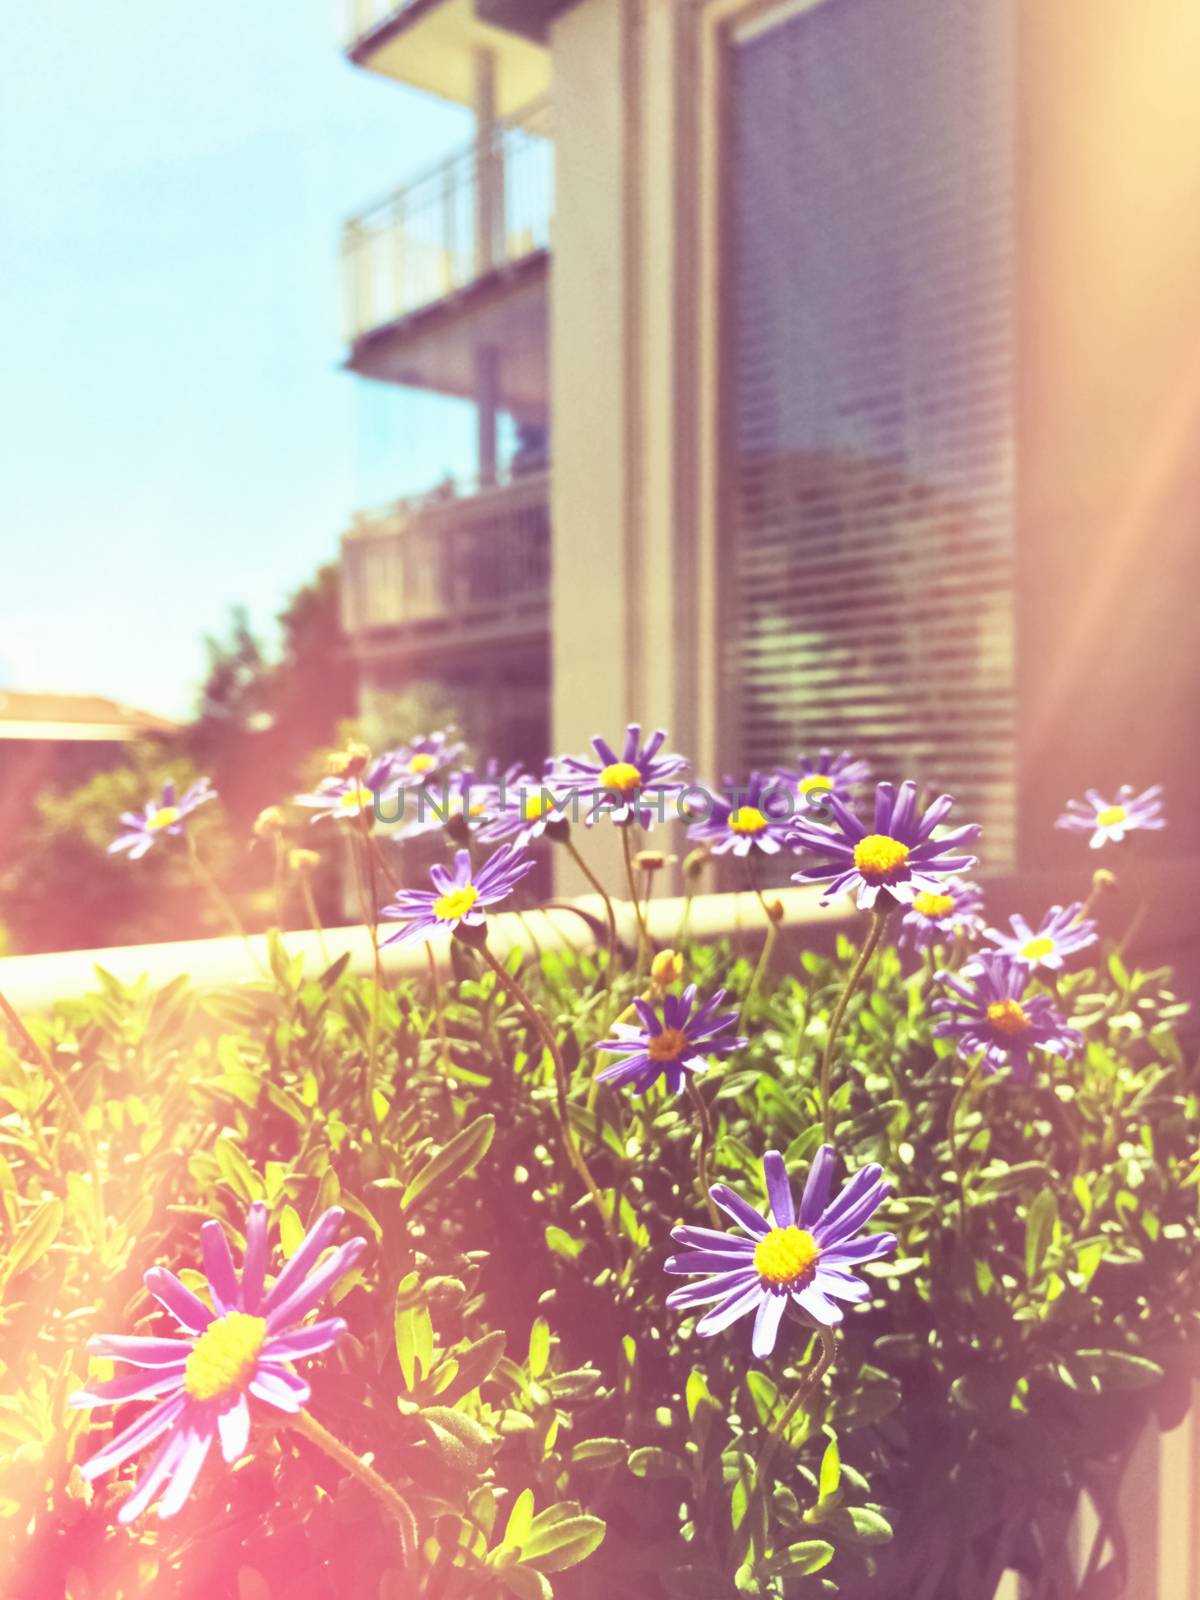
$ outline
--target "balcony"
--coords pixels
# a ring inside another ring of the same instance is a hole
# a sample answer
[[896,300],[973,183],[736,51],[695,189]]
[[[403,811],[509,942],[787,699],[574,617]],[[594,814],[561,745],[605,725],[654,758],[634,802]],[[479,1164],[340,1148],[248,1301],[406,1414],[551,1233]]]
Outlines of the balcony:
[[[469,149],[410,182],[346,224],[343,241],[344,334],[354,371],[466,396],[473,392],[473,350],[481,343],[528,352],[544,364],[545,331],[544,271],[551,240],[554,191],[554,153],[549,102],[540,102],[516,118],[497,123]],[[448,325],[475,324],[457,341]]]
[[358,656],[462,656],[470,651],[492,650],[544,640],[548,627],[550,562],[549,480],[543,467],[465,495],[452,484],[423,497],[359,515],[342,542],[342,623]]
[[549,55],[544,43],[546,26],[554,6],[547,0],[520,0],[517,5],[494,4],[482,5],[469,0],[344,0],[343,46],[351,62],[412,85],[438,97],[467,105],[476,104],[479,57],[487,56],[494,74],[494,113],[503,117],[549,91],[550,81]]

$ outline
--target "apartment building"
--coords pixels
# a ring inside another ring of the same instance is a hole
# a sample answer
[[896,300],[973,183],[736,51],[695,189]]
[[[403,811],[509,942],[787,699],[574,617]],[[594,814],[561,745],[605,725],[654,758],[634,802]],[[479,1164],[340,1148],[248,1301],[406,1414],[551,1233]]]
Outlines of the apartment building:
[[1200,686],[1195,610],[1200,478],[1200,7],[1185,0],[574,0],[357,0],[346,46],[355,63],[474,108],[472,147],[347,226],[348,364],[366,378],[471,398],[478,415],[478,481],[358,518],[343,545],[347,624],[365,695],[431,672],[475,698],[500,749],[578,748],[593,729],[662,721],[707,777],[785,761],[804,748],[851,746],[885,774],[911,774],[952,791],[985,826],[990,868],[1049,868],[1063,851],[1051,825],[1064,799],[1084,788],[1166,782],[1173,827],[1150,848],[1193,863],[1200,851],[1193,722]]

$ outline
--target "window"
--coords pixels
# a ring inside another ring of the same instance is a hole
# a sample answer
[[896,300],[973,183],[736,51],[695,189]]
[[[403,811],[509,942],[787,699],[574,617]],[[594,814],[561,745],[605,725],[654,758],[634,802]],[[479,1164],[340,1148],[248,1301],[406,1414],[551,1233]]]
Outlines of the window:
[[911,777],[957,795],[962,817],[984,821],[988,866],[1010,866],[1014,834],[1013,543],[1013,130],[1011,0],[979,0],[949,8],[943,0],[825,0],[786,8],[736,34],[730,50],[729,247],[732,251],[730,567],[737,577],[730,646],[741,767],[767,767],[827,744],[867,756],[879,777]]

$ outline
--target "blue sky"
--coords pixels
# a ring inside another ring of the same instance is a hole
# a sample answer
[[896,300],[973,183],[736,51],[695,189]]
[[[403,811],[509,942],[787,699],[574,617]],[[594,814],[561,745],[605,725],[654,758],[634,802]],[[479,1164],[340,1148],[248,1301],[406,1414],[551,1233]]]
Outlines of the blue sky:
[[116,5],[46,0],[0,7],[0,58],[6,65],[0,113],[0,310],[4,355],[0,394],[0,688],[98,692],[172,716],[189,713],[204,666],[203,633],[223,630],[230,604],[243,601],[266,633],[285,596],[331,556],[352,507],[432,484],[461,461],[470,439],[468,419],[412,395],[361,382],[339,371],[337,247],[341,219],[461,144],[470,133],[465,112],[346,65],[340,53],[338,0],[122,0]]

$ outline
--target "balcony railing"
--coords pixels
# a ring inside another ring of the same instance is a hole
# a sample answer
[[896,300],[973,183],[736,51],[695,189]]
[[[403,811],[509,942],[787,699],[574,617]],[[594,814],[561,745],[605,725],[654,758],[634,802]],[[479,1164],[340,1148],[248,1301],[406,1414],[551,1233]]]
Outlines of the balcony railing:
[[453,624],[436,632],[460,640],[467,629],[485,630],[490,638],[507,631],[516,636],[544,625],[549,600],[550,540],[548,475],[542,470],[465,496],[452,487],[378,511],[360,514],[342,544],[342,617],[344,630],[353,637],[384,629],[406,628],[425,634],[424,624]]
[[408,184],[346,224],[343,242],[345,308],[343,333],[348,343],[469,286],[495,269],[514,264],[550,247],[554,184],[550,105],[541,101],[520,116],[497,124],[485,140]]

